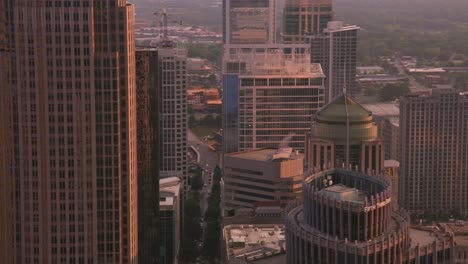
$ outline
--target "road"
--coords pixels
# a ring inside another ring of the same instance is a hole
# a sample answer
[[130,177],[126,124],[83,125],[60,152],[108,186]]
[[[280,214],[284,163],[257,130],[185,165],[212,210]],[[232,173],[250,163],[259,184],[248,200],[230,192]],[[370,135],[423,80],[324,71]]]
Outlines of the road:
[[430,88],[424,86],[417,82],[415,78],[411,75],[407,74],[404,67],[401,62],[401,61],[397,56],[394,61],[394,65],[398,70],[400,75],[403,75],[407,77],[409,81],[409,87],[411,91],[411,93],[414,93],[427,92]]
[[210,177],[212,177],[213,170],[218,163],[218,154],[214,151],[203,141],[198,138],[193,132],[189,130],[188,133],[188,138],[189,146],[193,146],[197,150],[200,155],[200,161],[199,165],[204,169],[203,177],[203,181],[207,186],[203,188],[200,194],[200,200],[201,216],[204,217],[208,205],[207,201],[209,196],[208,193],[212,187],[208,183]]

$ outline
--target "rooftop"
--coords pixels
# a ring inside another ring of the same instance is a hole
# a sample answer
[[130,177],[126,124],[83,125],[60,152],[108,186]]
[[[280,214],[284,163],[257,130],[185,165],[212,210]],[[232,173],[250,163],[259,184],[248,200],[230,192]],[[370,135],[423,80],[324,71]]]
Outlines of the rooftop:
[[410,229],[411,247],[414,247],[418,245],[423,246],[429,244],[436,239],[436,236],[432,232],[416,229],[412,228]]
[[374,116],[387,117],[399,117],[400,112],[399,105],[396,103],[375,103],[373,104],[363,104],[363,107],[370,111],[371,111]]
[[351,188],[346,186],[342,184],[337,184],[329,187],[325,188],[320,191],[321,192],[326,196],[333,199],[343,201],[347,201],[352,202],[361,203],[365,202],[366,197],[365,193],[355,188]]
[[398,161],[394,160],[385,160],[384,162],[384,166],[385,168],[392,167],[399,167],[400,165],[400,163]]
[[290,160],[303,159],[304,155],[300,153],[292,151],[292,148],[281,148],[279,149],[259,149],[233,153],[227,154],[224,156],[239,158],[248,160],[265,161],[279,161]]
[[238,258],[243,259],[247,258],[248,261],[256,260],[275,255],[284,253],[286,248],[284,225],[228,225],[230,226],[225,226],[223,231],[226,245],[227,252],[226,252],[228,259],[234,259]]
[[346,122],[348,112],[349,118],[351,122],[361,120],[361,119],[366,120],[373,114],[365,108],[360,104],[350,97],[345,95],[342,95],[337,98],[322,108],[317,114],[317,119],[335,122]]

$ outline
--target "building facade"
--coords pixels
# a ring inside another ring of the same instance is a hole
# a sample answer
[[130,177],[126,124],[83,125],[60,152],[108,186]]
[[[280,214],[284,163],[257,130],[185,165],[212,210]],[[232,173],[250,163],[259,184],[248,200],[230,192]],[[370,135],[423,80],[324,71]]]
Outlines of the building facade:
[[307,45],[287,46],[274,45],[270,46],[259,45],[250,48],[236,47],[231,47],[224,57],[223,103],[223,151],[226,153],[266,147],[273,148],[288,146],[302,150],[304,149],[305,134],[309,129],[310,117],[314,114],[323,106],[324,95],[323,80],[324,76],[320,66],[309,62]]
[[253,1],[249,0],[223,0],[223,44],[270,44],[276,42],[276,0],[257,0]]
[[0,1],[0,82],[4,88],[0,88],[0,123],[2,127],[0,130],[0,206],[0,234],[0,263],[13,263],[14,251],[14,246],[12,242],[14,239],[14,207],[9,205],[13,205],[14,190],[14,182],[15,178],[11,176],[14,172],[12,164],[13,164],[13,134],[12,123],[13,121],[11,113],[12,109],[12,90],[6,87],[10,82],[11,75],[10,60],[12,58],[12,49],[10,49],[10,44],[12,40],[7,31],[9,29],[5,23],[7,15],[7,6],[5,1]]
[[160,187],[160,197],[159,201],[160,213],[160,230],[159,234],[160,240],[160,255],[159,262],[155,263],[168,264],[178,263],[180,245],[181,231],[180,232],[181,225],[180,206],[181,208],[180,194],[181,188],[180,179],[176,177],[168,177],[170,178],[161,179],[159,183]]
[[160,71],[159,69],[160,78],[159,83],[161,87],[160,96],[161,105],[160,114],[160,140],[161,144],[160,149],[161,150],[160,157],[160,177],[163,178],[175,176],[181,179],[183,193],[188,192],[188,168],[187,153],[188,149],[187,140],[187,131],[188,127],[187,112],[187,70],[186,66],[187,60],[187,50],[173,47],[167,48],[158,48],[158,54]]
[[399,126],[399,118],[400,114],[399,103],[390,102],[392,103],[380,103],[368,104],[362,105],[367,109],[371,111],[376,122],[378,126],[379,136],[384,140],[385,146],[385,160],[399,160],[398,156]]
[[333,21],[328,23],[327,28],[323,32],[309,37],[311,48],[311,63],[320,63],[326,76],[325,83],[325,102],[328,103],[343,93],[343,88],[346,87],[348,94],[353,95],[357,92],[356,77],[357,40],[357,34],[360,27],[354,26],[344,26],[342,22],[338,21]]
[[154,263],[159,260],[158,251],[153,249],[159,247],[158,227],[159,221],[159,204],[154,202],[159,200],[159,173],[160,151],[159,132],[160,116],[159,118],[161,104],[159,99],[160,95],[158,50],[136,50],[137,94],[137,136],[138,184],[138,229],[139,263]]
[[374,123],[372,113],[348,96],[342,95],[332,102],[328,104],[315,115],[310,132],[307,136],[305,152],[306,156],[306,165],[309,171],[318,171],[336,167],[351,167],[359,171],[371,174],[378,174],[384,170],[384,144],[378,135],[377,125]]
[[123,0],[113,1],[33,1],[19,0],[15,1],[2,1],[5,6],[0,12],[6,12],[6,34],[8,39],[7,54],[9,61],[10,80],[1,86],[2,95],[10,93],[11,104],[1,104],[11,112],[12,128],[12,162],[7,169],[14,173],[8,174],[15,193],[11,205],[14,212],[11,226],[13,234],[9,243],[12,247],[13,263],[138,263],[137,206],[137,161],[136,108],[134,22],[134,6]]
[[281,206],[285,206],[290,202],[301,198],[300,196],[302,189],[301,180],[303,176],[303,155],[293,151],[290,147],[285,149],[263,149],[234,153],[226,154],[224,158],[224,170],[223,203],[225,209],[241,207],[254,208],[256,202],[273,201],[278,202]]
[[323,32],[323,30],[327,28],[327,23],[333,20],[334,14],[332,7],[332,0],[286,0],[283,13],[282,35],[283,43],[306,43],[307,41],[306,36]]
[[392,199],[390,180],[383,176],[369,176],[361,173],[339,169],[332,169],[307,176],[303,182],[303,204],[290,211],[286,219],[286,251],[288,264],[303,263],[313,263],[317,264],[334,263],[338,264],[347,263],[380,263],[399,264],[422,263],[445,264],[454,263],[455,257],[453,253],[454,243],[453,235],[447,234],[438,234],[427,231],[410,229],[410,222],[409,215],[403,211],[393,211],[391,204]]
[[400,179],[399,183],[400,204],[411,212],[425,213],[424,212],[435,214],[440,212],[451,213],[456,212],[464,214],[468,214],[468,185],[466,178],[468,171],[468,116],[468,95],[449,89],[434,89],[431,96],[409,96],[401,98],[400,103]]

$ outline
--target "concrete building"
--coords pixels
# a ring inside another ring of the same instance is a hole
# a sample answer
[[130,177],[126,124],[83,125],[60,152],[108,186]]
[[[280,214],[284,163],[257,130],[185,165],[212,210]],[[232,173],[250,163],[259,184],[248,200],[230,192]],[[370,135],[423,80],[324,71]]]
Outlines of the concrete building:
[[399,264],[422,263],[445,264],[454,263],[455,257],[453,253],[454,243],[453,235],[445,233],[441,234],[430,231],[411,229],[409,215],[403,211],[393,211],[391,204],[392,197],[390,180],[384,176],[370,176],[356,172],[339,169],[330,170],[311,174],[304,179],[303,201],[302,205],[290,211],[286,220],[286,244],[287,264],[312,263],[320,264],[329,263],[380,263]]
[[[2,129],[9,129],[5,135],[11,134],[11,149],[1,148],[2,155],[13,157],[7,167],[0,166],[2,177],[8,177],[7,181],[15,194],[7,204],[2,203],[2,210],[6,206],[13,211],[8,226],[11,230],[8,243],[10,250],[6,251],[0,250],[1,263],[138,263],[137,204],[137,140],[134,23],[134,6],[123,1],[18,0],[14,1],[2,1],[0,13],[8,15],[0,23],[3,30],[0,35],[6,35],[7,43],[1,50],[1,57],[8,57],[8,66],[0,68],[2,82],[6,70],[9,80],[0,87],[2,103],[1,117],[10,111],[11,127],[2,125]],[[11,104],[4,104],[5,94]],[[11,255],[5,262],[4,254]]]
[[267,147],[276,148],[283,146],[289,146],[300,150],[304,149],[305,134],[309,130],[310,118],[323,106],[324,98],[323,80],[324,76],[319,64],[311,64],[308,54],[309,50],[307,45],[258,45],[247,48],[240,46],[232,47],[225,53],[223,71],[223,151],[226,153]]
[[309,171],[318,171],[334,167],[349,166],[362,172],[367,172],[370,174],[378,174],[384,170],[384,143],[378,135],[378,129],[376,124],[374,123],[372,113],[348,96],[342,95],[333,101],[320,110],[315,116],[312,123],[311,132],[307,135],[305,152],[306,156],[306,165]]
[[180,247],[181,226],[180,205],[181,207],[180,194],[181,186],[179,177],[171,177],[169,178],[161,179],[159,183],[160,189],[159,207],[160,209],[159,216],[160,214],[160,228],[159,232],[160,242],[160,258],[158,263],[165,264],[171,264],[178,263],[178,259]]
[[270,44],[276,42],[276,0],[258,0],[254,1],[246,0],[223,0],[223,6],[222,10],[223,14],[223,43],[228,45],[231,44]]
[[399,198],[401,206],[412,212],[422,213],[426,212],[435,214],[441,212],[450,213],[455,211],[462,214],[468,214],[468,183],[465,178],[468,173],[468,94],[449,89],[434,89],[431,96],[408,96],[400,99],[400,160],[401,164],[400,171]]
[[224,158],[224,176],[222,200],[225,209],[231,208],[242,207],[254,208],[256,202],[265,201],[277,201],[283,206],[294,200],[299,199],[302,191],[301,181],[303,174],[303,155],[288,148],[284,149],[263,149],[234,153],[226,154]]
[[187,114],[187,71],[186,67],[187,57],[187,50],[178,48],[168,47],[170,48],[158,48],[158,54],[160,71],[159,69],[160,78],[159,83],[161,86],[160,97],[161,103],[160,126],[161,158],[160,177],[162,178],[175,176],[181,179],[183,193],[186,194],[189,188],[188,179],[188,170],[187,153],[188,149],[187,136],[188,123]]
[[399,171],[400,164],[398,161],[394,160],[385,160],[384,162],[385,174],[390,180],[391,181],[392,189],[392,202],[394,206],[394,208],[398,208],[398,195],[399,175],[398,171]]
[[323,30],[323,33],[313,35],[309,37],[311,48],[311,63],[320,63],[326,76],[325,83],[325,102],[328,103],[343,93],[343,87],[347,88],[348,94],[353,95],[357,92],[356,77],[357,40],[357,33],[360,28],[356,26],[344,26],[342,22],[338,21],[333,21],[328,23],[327,28]]
[[334,14],[332,7],[332,0],[286,0],[283,13],[282,38],[284,43],[306,43],[307,39],[306,36],[323,32],[323,30],[327,28],[327,23],[333,20]]
[[400,114],[399,103],[395,102],[396,103],[386,103],[364,104],[363,106],[367,109],[372,112],[375,121],[378,126],[379,136],[381,138],[384,140],[385,148],[385,160],[398,160],[398,151],[399,129],[399,118]]
[[137,91],[137,136],[138,184],[138,227],[139,263],[154,263],[159,260],[158,251],[153,249],[158,247],[159,237],[158,238],[159,204],[154,202],[159,200],[159,177],[160,147],[159,137],[160,109],[161,105],[160,100],[160,85],[158,85],[159,75],[159,71],[158,54],[157,50],[136,50]]

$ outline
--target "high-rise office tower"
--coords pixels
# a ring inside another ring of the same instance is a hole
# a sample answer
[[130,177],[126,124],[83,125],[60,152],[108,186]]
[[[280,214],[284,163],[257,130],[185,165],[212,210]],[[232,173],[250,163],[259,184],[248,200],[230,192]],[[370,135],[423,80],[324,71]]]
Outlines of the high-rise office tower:
[[432,96],[408,96],[400,99],[400,140],[399,144],[400,156],[399,200],[401,206],[413,212],[420,213],[432,213],[457,211],[463,214],[468,213],[468,183],[467,179],[468,171],[468,94],[461,94],[454,90],[447,90],[437,89],[432,91]]
[[188,127],[187,112],[187,98],[186,94],[187,86],[187,50],[181,48],[168,47],[164,48],[158,48],[160,85],[160,100],[161,104],[160,113],[160,151],[160,177],[165,178],[175,176],[181,179],[182,188],[184,195],[189,190],[188,177],[187,154],[188,149],[187,140],[187,131]]
[[354,26],[343,26],[343,23],[338,21],[328,22],[327,28],[321,33],[313,35],[309,39],[311,46],[311,59],[312,63],[320,63],[326,76],[325,83],[325,102],[328,103],[343,93],[343,87],[347,88],[348,94],[353,95],[356,93],[356,69],[357,47],[357,34],[360,27]]
[[158,263],[159,259],[158,253],[159,243],[159,203],[154,201],[159,201],[159,173],[160,151],[159,132],[160,116],[159,118],[161,104],[159,99],[160,95],[158,50],[136,50],[137,94],[137,140],[138,146],[137,150],[138,170],[138,237],[139,259],[139,263]]
[[226,153],[267,147],[274,148],[289,146],[300,150],[304,149],[305,134],[310,130],[310,118],[323,106],[324,96],[323,80],[324,76],[320,65],[310,63],[307,45],[286,46],[278,45],[261,45],[248,47],[231,45],[224,58],[223,109],[223,151]]
[[12,129],[12,163],[7,166],[12,173],[5,176],[2,163],[2,179],[7,176],[13,184],[13,201],[10,205],[14,211],[11,246],[14,263],[138,263],[137,217],[136,102],[134,36],[134,6],[123,0],[67,1],[17,0],[13,1],[2,1],[6,6],[0,12],[6,12],[6,33],[9,41],[7,47],[2,49],[2,55],[8,55],[11,79],[0,87],[0,95],[11,93],[11,104],[2,104],[1,116],[7,111],[11,111]]
[[334,12],[332,9],[332,0],[286,0],[283,13],[282,38],[284,43],[306,43],[306,36],[323,32],[323,30],[327,28],[327,23],[333,20]]
[[276,0],[223,0],[223,40],[224,44],[257,44],[276,43]]
[[384,142],[379,138],[377,125],[373,121],[372,113],[348,96],[342,95],[323,108],[315,115],[312,125],[311,132],[307,135],[305,152],[306,156],[306,163],[310,171],[318,171],[336,167],[351,167],[356,170],[370,174],[378,174],[384,171]]

